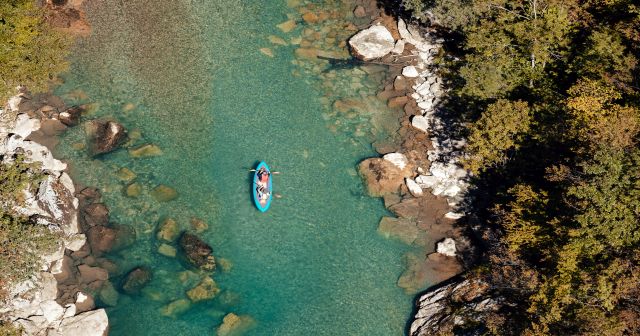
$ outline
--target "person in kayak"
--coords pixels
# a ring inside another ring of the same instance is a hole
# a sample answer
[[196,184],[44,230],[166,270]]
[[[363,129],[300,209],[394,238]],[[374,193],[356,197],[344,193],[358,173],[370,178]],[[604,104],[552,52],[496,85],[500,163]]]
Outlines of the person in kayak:
[[268,171],[263,167],[262,166],[258,172],[257,171],[258,180],[261,182],[267,182],[269,178],[270,172]]

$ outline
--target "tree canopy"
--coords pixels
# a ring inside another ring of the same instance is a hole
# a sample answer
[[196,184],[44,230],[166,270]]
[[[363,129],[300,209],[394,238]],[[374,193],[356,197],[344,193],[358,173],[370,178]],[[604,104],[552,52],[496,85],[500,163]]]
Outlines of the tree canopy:
[[61,72],[67,69],[68,65],[65,59],[68,53],[70,39],[51,28],[44,20],[44,9],[37,7],[35,0],[5,0],[0,2],[0,103],[4,101],[15,92],[17,86],[27,86],[33,93],[47,89],[49,81],[53,79]]
[[640,129],[640,89],[638,60],[640,56],[640,8],[634,0],[403,0],[404,7],[413,11],[416,19],[437,24],[448,39],[447,48],[458,57],[443,60],[441,69],[452,89],[447,108],[465,125],[468,136],[467,155],[464,164],[473,174],[470,209],[491,239],[482,262],[475,274],[490,283],[496,294],[507,298],[508,304],[484,322],[491,335],[640,335],[640,149],[637,142]]

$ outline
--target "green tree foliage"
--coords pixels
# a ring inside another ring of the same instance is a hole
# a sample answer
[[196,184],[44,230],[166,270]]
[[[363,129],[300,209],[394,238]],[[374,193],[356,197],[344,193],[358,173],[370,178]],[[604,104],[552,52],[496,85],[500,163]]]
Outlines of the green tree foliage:
[[[35,189],[42,178],[38,165],[25,162],[23,156],[19,155],[11,160],[0,162],[0,288],[6,290],[9,285],[28,278],[40,268],[40,256],[45,253],[51,252],[57,243],[57,234],[51,232],[48,227],[34,223],[28,218],[15,213],[13,209],[15,205],[19,205],[24,202],[23,191],[29,189]],[[0,291],[0,298],[7,294]]]
[[38,92],[46,89],[50,80],[54,79],[58,74],[66,69],[68,65],[64,58],[67,56],[70,43],[70,39],[54,30],[44,21],[44,10],[36,6],[36,0],[2,0],[0,4],[0,101],[4,101],[15,92],[15,88],[21,85],[27,86],[33,92]]
[[473,153],[466,162],[467,168],[476,173],[488,167],[504,162],[506,159],[508,151],[517,149],[526,134],[529,130],[531,119],[531,112],[526,102],[520,101],[512,101],[501,99],[489,105],[478,120],[470,126],[470,133],[468,140],[470,152]]
[[507,308],[491,313],[485,325],[493,335],[640,335],[640,149],[637,142],[640,129],[640,68],[640,8],[634,0],[457,0],[407,1],[403,5],[421,14],[420,19],[436,22],[453,37],[460,61],[445,63],[454,102],[449,108],[458,109],[459,117],[468,127],[467,157],[464,163],[474,174],[475,193],[470,201],[486,231],[488,249],[480,271],[472,273],[489,282],[498,294],[508,298]]

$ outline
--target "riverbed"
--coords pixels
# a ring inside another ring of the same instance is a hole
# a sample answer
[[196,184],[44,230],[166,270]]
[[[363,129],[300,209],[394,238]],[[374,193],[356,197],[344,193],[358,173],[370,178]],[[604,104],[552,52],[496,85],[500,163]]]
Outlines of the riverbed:
[[[325,39],[340,40],[319,28],[344,23],[356,2],[318,1],[311,8],[328,13],[325,26],[298,20],[300,4],[281,1],[187,1],[161,2],[135,0],[123,2],[93,1],[86,10],[94,33],[79,42],[72,57],[72,68],[57,91],[68,104],[88,104],[84,119],[105,118],[117,120],[127,128],[130,140],[123,149],[95,158],[86,153],[82,126],[65,132],[56,154],[71,163],[71,176],[79,183],[100,188],[114,223],[131,227],[135,233],[134,243],[109,255],[117,267],[110,276],[116,288],[120,277],[135,266],[148,266],[154,277],[139,295],[119,295],[97,303],[107,307],[112,335],[211,335],[229,312],[247,318],[247,335],[402,335],[412,308],[412,298],[395,284],[404,267],[402,257],[410,247],[381,237],[376,230],[380,217],[388,214],[380,199],[368,197],[355,168],[362,159],[377,155],[369,144],[393,130],[393,113],[374,97],[384,75],[383,69],[330,69],[326,63],[311,63],[294,52],[304,40],[313,40],[317,31]],[[177,258],[158,253],[157,225],[168,218],[175,219],[181,229],[194,231],[192,222],[199,220],[207,225],[197,234],[213,247],[219,266],[212,275],[221,291],[216,297],[167,314],[167,305],[186,298],[185,293],[203,277]],[[266,214],[257,211],[250,200],[250,170],[262,159],[281,174],[274,176],[274,191],[280,195]],[[177,191],[176,199],[166,200],[152,192],[161,184]],[[153,155],[136,156],[132,149],[151,144],[160,149]],[[357,114],[358,109],[335,108],[338,100],[366,107],[367,115]],[[296,25],[288,32],[279,25],[293,21]],[[333,78],[330,88],[326,86],[327,78]]]

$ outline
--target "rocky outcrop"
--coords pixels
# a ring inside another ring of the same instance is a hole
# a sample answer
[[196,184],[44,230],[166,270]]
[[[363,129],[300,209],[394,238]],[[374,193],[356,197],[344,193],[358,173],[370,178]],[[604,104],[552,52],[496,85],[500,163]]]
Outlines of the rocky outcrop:
[[370,60],[383,57],[391,52],[395,46],[395,40],[387,28],[382,25],[375,25],[359,32],[350,39],[349,40],[349,45],[358,57],[364,60]]
[[56,101],[53,97],[24,100],[29,95],[24,92],[8,100],[8,104],[0,112],[0,154],[3,160],[10,160],[17,153],[23,153],[27,162],[39,162],[44,177],[34,193],[24,190],[24,203],[14,205],[13,211],[35,219],[38,225],[45,225],[61,234],[59,248],[49,255],[42,256],[41,272],[28,279],[7,289],[8,299],[0,308],[0,315],[23,328],[24,332],[31,335],[106,335],[108,328],[107,316],[103,309],[93,310],[95,306],[90,291],[101,286],[108,278],[108,273],[103,269],[86,265],[83,258],[88,257],[93,258],[87,252],[86,238],[82,231],[78,217],[80,206],[73,181],[65,171],[67,165],[54,158],[48,148],[32,140],[26,140],[41,134],[41,126],[57,120],[57,109],[65,110],[58,102],[56,107],[47,106],[42,100]]
[[500,308],[503,298],[492,298],[488,292],[489,285],[480,280],[473,280],[460,278],[453,281],[430,289],[417,300],[417,311],[411,324],[410,331],[410,336],[453,335],[455,330],[461,335],[480,335],[486,330],[483,324],[487,314]]
[[90,154],[95,155],[108,153],[117,149],[127,138],[127,134],[123,126],[117,122],[97,119],[89,121],[85,124],[85,128],[88,138],[88,146]]

